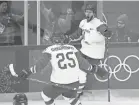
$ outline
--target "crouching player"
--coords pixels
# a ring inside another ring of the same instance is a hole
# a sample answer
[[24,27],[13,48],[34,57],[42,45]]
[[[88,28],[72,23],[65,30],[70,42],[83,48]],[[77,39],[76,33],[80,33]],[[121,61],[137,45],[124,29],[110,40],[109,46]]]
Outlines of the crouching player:
[[48,67],[48,65],[52,67],[52,71],[51,75],[50,80],[53,84],[57,84],[57,86],[53,85],[46,85],[42,92],[41,91],[41,95],[46,105],[53,105],[55,104],[54,101],[59,95],[61,95],[65,98],[64,99],[68,100],[71,105],[81,105],[81,103],[79,100],[79,99],[80,93],[82,93],[82,91],[75,90],[71,90],[66,88],[58,87],[61,86],[66,86],[74,88],[81,90],[83,89],[86,81],[86,73],[92,73],[96,71],[92,70],[92,65],[88,63],[88,61],[81,56],[80,53],[74,46],[66,44],[62,44],[63,41],[62,38],[54,36],[53,41],[55,44],[46,48],[42,53],[43,53],[41,59],[33,66],[28,69],[30,70],[22,70],[22,72],[17,75],[14,70],[13,64],[10,65],[10,70],[12,75],[18,76],[18,77],[23,79],[28,78],[28,76],[37,72],[43,69],[47,65]]

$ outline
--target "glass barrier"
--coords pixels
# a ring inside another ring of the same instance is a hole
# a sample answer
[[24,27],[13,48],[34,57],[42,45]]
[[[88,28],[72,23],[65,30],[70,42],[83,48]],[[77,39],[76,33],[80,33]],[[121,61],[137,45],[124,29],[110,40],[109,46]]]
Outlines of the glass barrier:
[[[6,46],[19,45],[23,45],[24,43],[24,27],[20,28],[22,27],[19,27],[24,25],[24,17],[23,19],[24,11],[24,1],[5,1],[1,2],[1,11],[0,28],[0,46]],[[4,8],[6,9],[3,9]]]

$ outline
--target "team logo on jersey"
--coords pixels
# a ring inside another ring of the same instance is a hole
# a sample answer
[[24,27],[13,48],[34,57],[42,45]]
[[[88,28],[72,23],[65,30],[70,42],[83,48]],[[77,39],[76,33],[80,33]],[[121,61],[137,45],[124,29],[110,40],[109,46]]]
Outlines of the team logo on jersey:
[[90,30],[95,30],[92,28],[90,28]]
[[90,33],[90,30],[86,29],[84,29],[84,32],[89,33]]

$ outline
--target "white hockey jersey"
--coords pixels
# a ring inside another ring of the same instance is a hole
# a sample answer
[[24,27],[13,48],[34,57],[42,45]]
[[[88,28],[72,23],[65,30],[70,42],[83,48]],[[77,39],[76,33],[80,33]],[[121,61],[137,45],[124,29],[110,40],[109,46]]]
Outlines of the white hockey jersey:
[[104,58],[105,48],[105,38],[101,33],[97,31],[97,27],[103,24],[105,24],[99,20],[100,19],[95,18],[89,22],[87,22],[87,19],[82,20],[80,23],[79,28],[81,28],[83,32],[82,33],[83,37],[84,37],[81,42],[82,47],[80,48],[82,49],[80,49],[82,53],[91,58],[97,59],[101,59]]
[[53,45],[51,46],[46,48],[43,52],[43,57],[35,66],[36,70],[42,70],[46,65],[51,64],[50,66],[52,67],[52,71],[50,79],[51,82],[62,84],[68,84],[73,83],[79,81],[81,72],[83,72],[80,70],[89,70],[90,66],[91,66],[85,59],[78,55],[79,53],[77,49],[74,46],[70,45]]

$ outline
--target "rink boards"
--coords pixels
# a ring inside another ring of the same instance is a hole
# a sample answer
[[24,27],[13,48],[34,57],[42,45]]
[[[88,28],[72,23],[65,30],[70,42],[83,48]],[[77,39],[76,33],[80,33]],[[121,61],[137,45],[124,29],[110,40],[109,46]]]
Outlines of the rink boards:
[[[139,62],[139,48],[138,50],[139,43],[119,43],[121,44],[116,43],[112,44],[113,43],[109,44],[109,51],[106,55],[105,59],[100,64],[105,70],[110,71],[110,76],[109,78],[110,80],[108,85],[108,80],[109,79],[105,78],[102,79],[94,75],[88,75],[87,78],[86,90],[107,90],[110,85],[111,90],[112,89],[139,89],[139,85],[137,80],[139,79],[139,66],[138,68]],[[11,77],[7,72],[5,68],[8,64],[12,63],[16,63],[15,69],[18,74],[22,69],[28,69],[28,67],[34,64],[35,64],[36,60],[38,60],[40,55],[41,55],[39,50],[44,48],[47,46],[28,46],[30,47],[24,46],[26,47],[15,47],[9,48],[9,47],[1,49],[0,54],[0,79],[4,81],[0,84],[0,91],[1,93],[8,92],[6,93],[15,92],[40,92],[46,84],[36,82],[34,81],[23,81],[19,83],[17,79]],[[49,80],[51,72],[50,67],[47,66],[44,70],[44,72],[42,73],[38,73],[34,75],[31,75],[30,78],[32,78],[47,82],[49,82]]]

